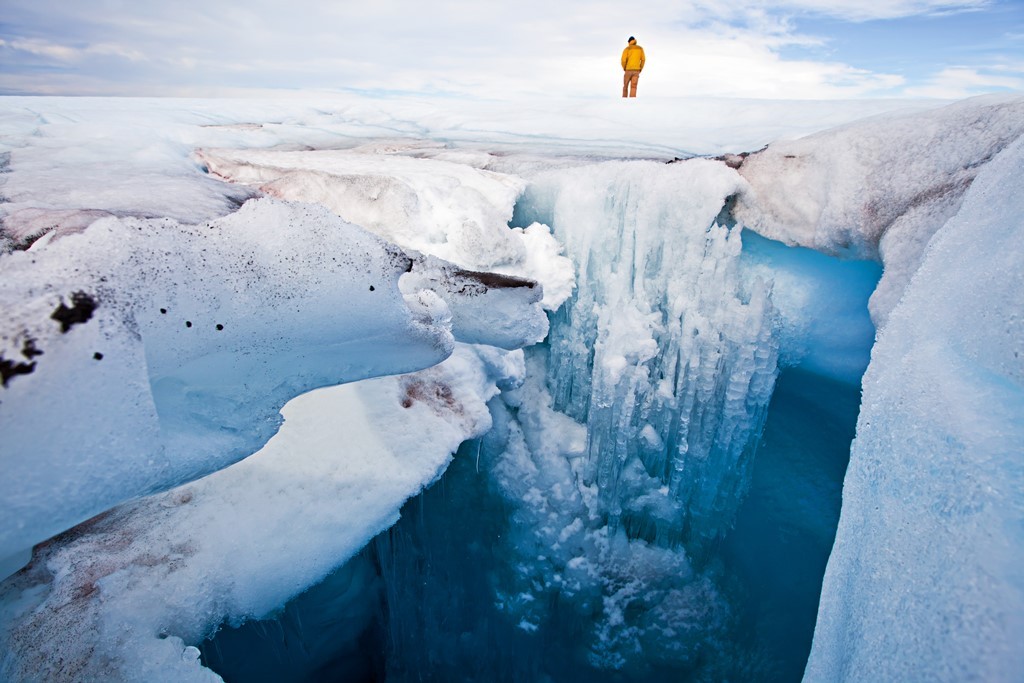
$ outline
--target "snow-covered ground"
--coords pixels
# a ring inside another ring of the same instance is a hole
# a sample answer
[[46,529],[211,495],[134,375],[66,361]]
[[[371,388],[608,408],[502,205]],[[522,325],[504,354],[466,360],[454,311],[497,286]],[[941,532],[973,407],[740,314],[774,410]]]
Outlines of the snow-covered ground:
[[0,103],[1,221],[0,424],[0,554],[7,574],[32,563],[0,585],[0,676],[5,680],[215,680],[194,648],[219,625],[264,617],[338,567],[396,519],[401,504],[439,476],[461,442],[483,438],[486,475],[520,525],[499,547],[514,567],[500,610],[524,634],[557,622],[556,601],[589,620],[580,631],[580,663],[629,676],[667,669],[714,677],[726,649],[731,607],[708,560],[742,503],[778,369],[794,367],[855,386],[875,334],[864,301],[877,276],[876,265],[831,262],[807,248],[884,265],[870,312],[881,332],[864,383],[864,401],[809,668],[809,680],[958,680],[982,670],[987,680],[1012,680],[1021,667],[1024,486],[1018,461],[1024,441],[1022,220],[1024,97],[998,96],[955,103],[668,101],[550,103],[547,107],[357,98],[309,102],[7,98]]

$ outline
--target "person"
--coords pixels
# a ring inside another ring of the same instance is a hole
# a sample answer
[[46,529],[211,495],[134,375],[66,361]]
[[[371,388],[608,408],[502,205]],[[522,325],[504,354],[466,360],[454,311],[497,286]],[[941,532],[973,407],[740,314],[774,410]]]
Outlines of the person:
[[622,53],[621,62],[624,74],[622,97],[627,97],[627,90],[630,97],[636,97],[636,94],[639,76],[645,64],[645,54],[643,48],[636,43],[636,38],[630,35],[627,46]]

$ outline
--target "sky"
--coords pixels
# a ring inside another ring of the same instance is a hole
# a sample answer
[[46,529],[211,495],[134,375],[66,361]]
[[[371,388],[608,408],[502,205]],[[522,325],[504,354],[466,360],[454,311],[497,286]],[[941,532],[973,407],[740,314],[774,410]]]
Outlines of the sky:
[[621,94],[620,54],[632,34],[645,49],[648,60],[640,79],[641,97],[739,97],[781,99],[840,99],[921,97],[955,99],[989,92],[1024,91],[1024,0],[646,0],[631,7],[605,0],[289,0],[160,0],[4,0],[0,18],[0,94],[168,96],[229,96],[352,91],[379,95],[406,94],[461,98],[510,99],[554,97],[602,98]]

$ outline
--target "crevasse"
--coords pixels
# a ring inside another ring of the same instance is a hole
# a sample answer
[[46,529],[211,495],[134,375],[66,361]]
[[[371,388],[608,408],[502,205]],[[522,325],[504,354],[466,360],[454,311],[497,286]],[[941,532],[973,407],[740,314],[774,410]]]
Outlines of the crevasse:
[[403,520],[374,544],[382,582],[384,667],[386,680],[535,680],[540,674],[554,680],[716,680],[751,672],[748,642],[736,638],[740,611],[715,547],[731,525],[752,477],[752,461],[778,371],[777,315],[767,282],[742,275],[740,230],[717,220],[728,197],[738,190],[739,177],[722,165],[696,160],[683,164],[607,163],[535,176],[517,206],[518,222],[547,222],[576,265],[577,286],[572,298],[553,315],[548,341],[527,350],[525,380],[489,402],[494,427],[477,442],[464,445],[442,484],[403,511]]

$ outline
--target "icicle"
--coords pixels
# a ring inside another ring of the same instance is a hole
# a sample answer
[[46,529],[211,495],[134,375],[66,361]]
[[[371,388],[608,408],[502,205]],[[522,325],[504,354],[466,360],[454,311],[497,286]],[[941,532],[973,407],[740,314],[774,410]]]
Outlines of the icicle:
[[[736,272],[741,243],[739,231],[719,226],[715,220],[733,187],[707,165],[664,168],[651,165],[612,163],[579,170],[580,178],[564,180],[554,206],[553,229],[578,265],[576,293],[553,318],[549,346],[548,383],[557,409],[588,425],[589,483],[596,484],[602,512],[614,529],[622,525],[630,535],[669,544],[684,543],[697,557],[729,527],[749,480],[750,462],[777,373],[778,348],[771,333],[774,313],[765,284],[743,295]],[[671,500],[656,503],[653,493],[667,486]],[[595,193],[593,187],[608,187],[608,192]]]

